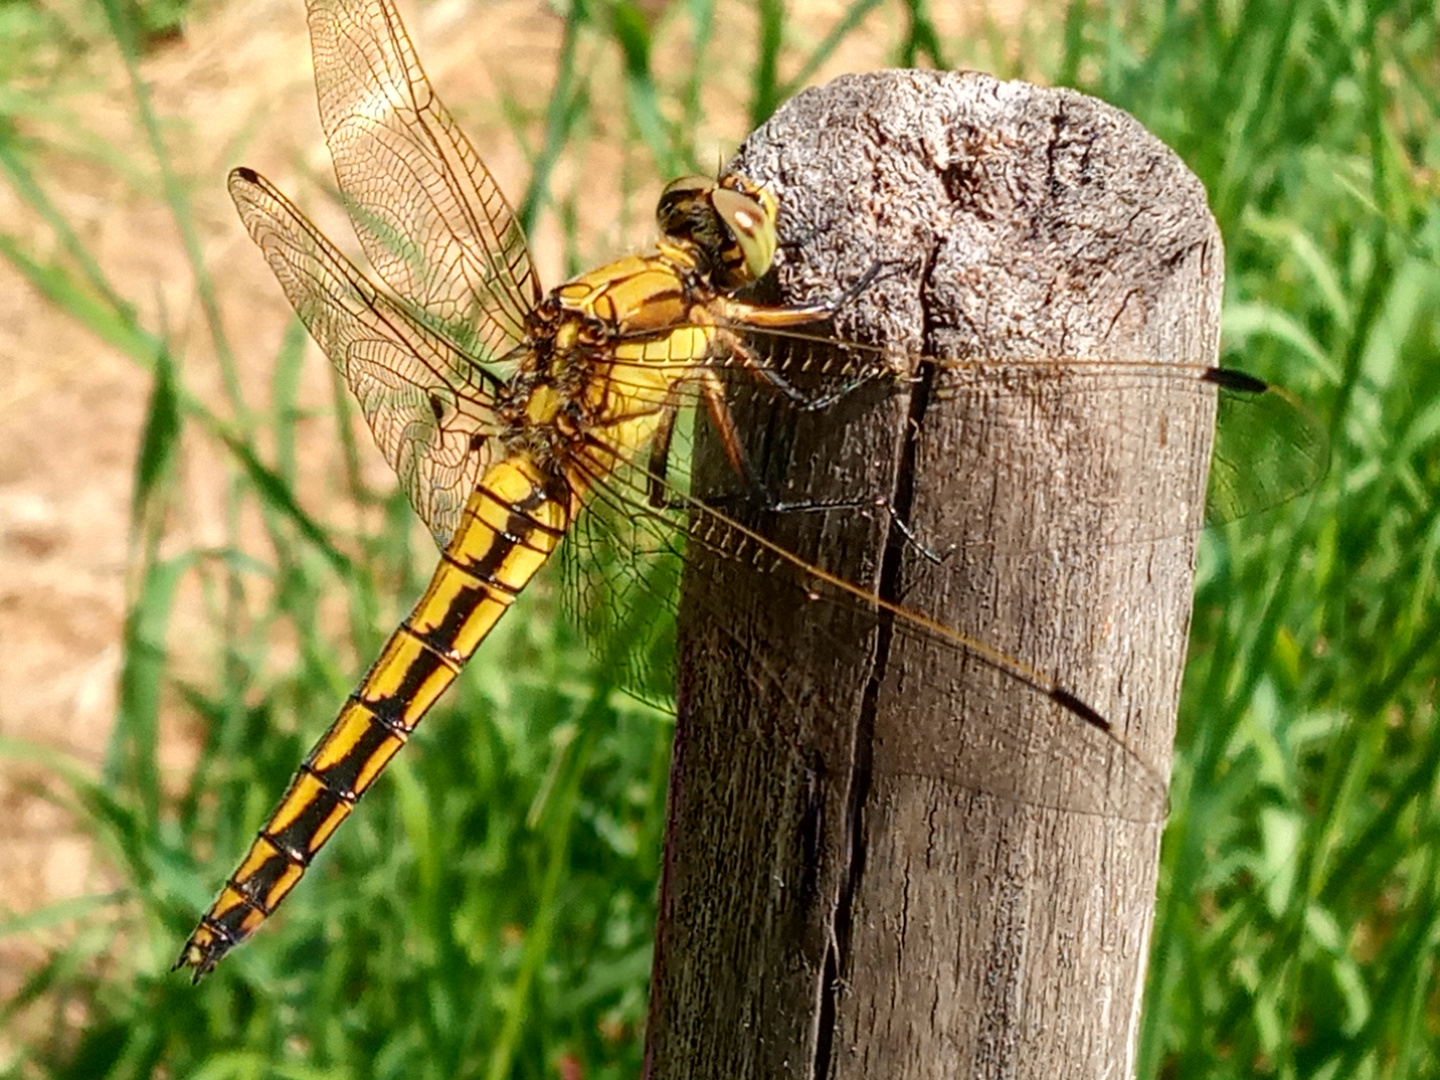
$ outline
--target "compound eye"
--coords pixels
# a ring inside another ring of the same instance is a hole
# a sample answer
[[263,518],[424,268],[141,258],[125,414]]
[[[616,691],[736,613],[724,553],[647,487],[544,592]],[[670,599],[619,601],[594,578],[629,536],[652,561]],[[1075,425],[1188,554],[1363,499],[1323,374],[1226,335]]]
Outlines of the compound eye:
[[692,174],[679,177],[666,184],[662,191],[660,198],[662,202],[677,193],[703,194],[716,186],[716,181],[712,178],[696,174]]
[[715,209],[738,243],[744,258],[746,272],[749,280],[755,280],[763,276],[771,266],[777,246],[775,201],[768,192],[757,188],[753,196],[724,186],[715,189],[711,196]]
[[778,203],[770,189],[740,173],[730,172],[721,177],[717,186],[745,196],[760,203],[765,214],[773,221],[778,218]]
[[712,178],[696,175],[690,175],[675,179],[666,185],[658,199],[656,215],[662,233],[668,236],[687,235],[690,230],[684,225],[696,219],[698,209],[702,214],[717,183]]

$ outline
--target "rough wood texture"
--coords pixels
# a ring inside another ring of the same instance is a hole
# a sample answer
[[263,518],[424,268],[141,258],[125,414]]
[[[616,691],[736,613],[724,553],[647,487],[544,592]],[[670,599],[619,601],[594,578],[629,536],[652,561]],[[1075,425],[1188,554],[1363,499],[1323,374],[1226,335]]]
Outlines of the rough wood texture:
[[[785,546],[1045,670],[1111,721],[1153,770],[1148,804],[1133,781],[1135,761],[1102,740],[1087,757],[1075,713],[883,613],[814,601],[721,564],[692,579],[698,600],[682,611],[681,696],[647,1053],[651,1078],[1128,1077],[1150,927],[1163,796],[1188,625],[1195,528],[1201,516],[1212,411],[1203,395],[1176,392],[1180,381],[1021,378],[952,397],[856,392],[831,410],[779,424],[772,411],[749,416],[750,449],[780,500],[883,495],[919,541],[898,542],[886,513],[773,514]],[[928,355],[1214,362],[1221,286],[1222,250],[1198,180],[1127,116],[1084,96],[970,75],[897,72],[845,78],[795,99],[747,143],[736,166],[775,189],[783,207],[780,289],[788,301],[831,296],[880,260],[887,271],[842,313],[840,334]],[[997,731],[1025,733],[1012,755],[994,758]],[[931,540],[950,553],[939,565],[922,550]]]

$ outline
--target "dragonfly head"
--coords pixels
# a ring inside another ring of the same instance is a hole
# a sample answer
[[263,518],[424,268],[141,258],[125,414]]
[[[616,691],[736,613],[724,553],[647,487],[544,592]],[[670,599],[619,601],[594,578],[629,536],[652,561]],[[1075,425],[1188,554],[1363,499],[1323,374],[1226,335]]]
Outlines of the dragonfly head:
[[657,217],[663,236],[696,252],[717,288],[723,291],[733,290],[761,278],[771,265],[777,245],[776,223],[778,208],[774,196],[762,186],[737,173],[729,173],[718,180],[701,176],[686,176],[670,182],[662,192],[657,209]]

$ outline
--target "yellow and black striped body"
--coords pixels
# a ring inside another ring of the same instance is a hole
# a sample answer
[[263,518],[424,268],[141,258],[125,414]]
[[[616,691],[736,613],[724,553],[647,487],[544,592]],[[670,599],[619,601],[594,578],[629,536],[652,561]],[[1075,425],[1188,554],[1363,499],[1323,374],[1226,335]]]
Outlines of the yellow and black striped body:
[[707,292],[683,250],[663,248],[657,256],[625,258],[555,289],[531,316],[530,351],[512,385],[513,395],[497,412],[509,424],[505,455],[487,469],[467,501],[463,515],[424,594],[293,778],[284,796],[185,946],[177,965],[194,966],[197,980],[262,924],[296,885],[316,855],[509,607],[557,547],[590,487],[645,446],[661,422],[672,386],[691,377],[711,347],[713,332],[696,314],[720,298]]
[[182,962],[195,966],[197,978],[258,927],[296,885],[317,852],[341,824],[433,704],[559,543],[571,514],[568,498],[555,499],[545,478],[524,458],[499,462],[488,471],[468,501],[459,530],[445,552],[425,594],[388,641],[377,660],[303,764],[246,855],[185,946]]
[[729,295],[766,273],[776,249],[776,200],[744,176],[682,178],[665,187],[656,212],[662,238],[655,255],[626,257],[541,296],[518,219],[422,73],[391,0],[306,0],[322,124],[357,237],[388,292],[376,286],[275,187],[250,168],[231,171],[228,187],[241,218],[309,332],[354,393],[377,444],[444,553],[428,589],[305,761],[243,859],[186,943],[176,966],[193,966],[197,980],[271,915],[516,597],[550,556],[596,486],[650,445],[661,475],[675,416],[691,383],[740,464],[719,378],[709,365],[727,326],[792,327],[827,316],[826,308],[762,308]]

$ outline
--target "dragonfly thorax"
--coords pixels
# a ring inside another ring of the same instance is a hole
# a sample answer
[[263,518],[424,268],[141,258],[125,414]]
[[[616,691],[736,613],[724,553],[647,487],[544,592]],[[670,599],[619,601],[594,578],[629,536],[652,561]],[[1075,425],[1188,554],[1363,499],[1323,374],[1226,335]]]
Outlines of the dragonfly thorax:
[[[577,452],[586,456],[591,469],[605,472],[630,459],[658,433],[679,397],[679,384],[694,381],[717,350],[718,327],[739,310],[729,294],[767,273],[776,249],[777,204],[771,193],[747,178],[732,172],[718,179],[686,177],[668,184],[658,201],[657,218],[662,235],[653,255],[626,257],[575,278],[551,291],[527,317],[527,356],[502,398],[501,413],[512,433],[506,444],[553,476],[568,472]],[[804,324],[828,313],[819,308],[787,311],[773,325]]]
[[656,433],[676,384],[694,377],[697,366],[710,359],[715,335],[714,304],[721,293],[706,280],[691,243],[663,243],[653,255],[625,257],[556,287],[528,316],[526,356],[498,402],[509,452],[523,454],[548,473],[566,472],[566,463],[582,452],[604,471],[632,457]]

